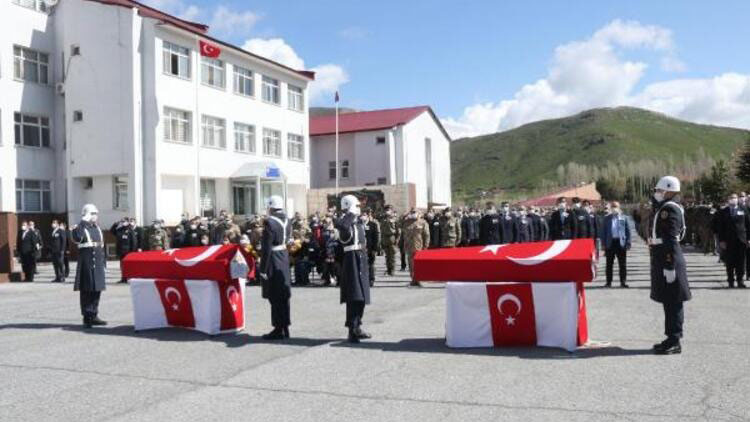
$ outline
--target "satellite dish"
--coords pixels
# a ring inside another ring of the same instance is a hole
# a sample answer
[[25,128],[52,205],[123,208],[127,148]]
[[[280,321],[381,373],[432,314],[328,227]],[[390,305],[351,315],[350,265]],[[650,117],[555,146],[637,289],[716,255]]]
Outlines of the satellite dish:
[[59,0],[43,0],[43,1],[47,7],[51,7],[50,8],[55,6],[58,4]]

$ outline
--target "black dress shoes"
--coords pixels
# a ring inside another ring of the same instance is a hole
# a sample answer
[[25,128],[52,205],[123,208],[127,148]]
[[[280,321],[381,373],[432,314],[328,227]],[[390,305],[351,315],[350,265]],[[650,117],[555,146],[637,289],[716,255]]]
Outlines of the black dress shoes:
[[274,330],[262,336],[262,339],[267,340],[281,340],[285,338],[284,336],[284,332],[283,330],[278,328],[274,328]]
[[286,326],[283,330],[283,335],[285,339],[291,338],[290,337],[289,328],[287,327]]
[[629,288],[629,285],[626,283],[621,283],[620,287],[623,288]]
[[658,355],[662,355],[681,354],[681,345],[679,339],[675,338],[668,338],[661,343],[657,344],[653,346],[654,353]]
[[92,326],[106,326],[107,322],[101,319],[97,316],[98,317],[88,318],[84,317],[83,322],[84,327],[87,328],[92,328]]
[[355,330],[351,329],[349,331],[348,338],[348,342],[353,344],[360,343],[360,338]]
[[363,330],[359,329],[355,331],[356,336],[360,339],[370,339],[371,337],[371,335]]

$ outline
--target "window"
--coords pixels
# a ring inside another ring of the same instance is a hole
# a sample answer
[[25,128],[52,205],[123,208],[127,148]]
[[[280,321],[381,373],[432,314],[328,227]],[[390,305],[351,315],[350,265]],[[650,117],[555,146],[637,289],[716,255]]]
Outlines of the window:
[[51,208],[51,196],[50,181],[30,180],[16,179],[16,208],[17,212],[48,212]]
[[264,101],[279,105],[280,103],[280,84],[278,80],[265,76],[263,76],[262,81],[262,97],[263,101]]
[[176,45],[166,41],[163,41],[163,72],[166,74],[182,78],[191,79],[190,58],[190,49]]
[[215,180],[211,179],[201,179],[200,184],[200,199],[201,215],[204,217],[213,218],[215,215],[215,199],[216,195],[215,188]]
[[294,134],[288,134],[288,157],[290,160],[303,161],[305,160],[304,145],[304,140],[303,136]]
[[379,185],[383,185],[387,184],[387,180],[386,177],[381,177],[377,179],[377,184]]
[[277,130],[269,129],[263,129],[263,154],[269,156],[277,157],[281,157],[281,132]]
[[253,72],[249,70],[235,65],[233,66],[234,70],[234,93],[250,97],[254,96],[254,85]]
[[20,6],[34,10],[46,13],[48,9],[46,4],[44,0],[13,0],[13,3]]
[[14,124],[15,144],[20,146],[37,147],[50,147],[50,130],[48,117],[28,115],[16,112],[14,115]]
[[385,145],[386,141],[386,138],[384,137],[377,137],[376,140],[376,145]]
[[234,127],[235,139],[235,150],[241,152],[255,153],[256,150],[255,145],[255,126],[239,123],[235,123]]
[[341,179],[345,179],[349,178],[349,161],[347,160],[342,160],[341,163]]
[[202,57],[202,68],[201,72],[202,76],[202,83],[218,88],[224,89],[225,85],[225,65],[223,61],[216,59],[206,57]]
[[120,210],[128,210],[128,181],[127,176],[113,176],[113,209]]
[[336,177],[336,162],[334,161],[329,161],[329,180],[334,180]]
[[218,148],[226,148],[225,127],[225,120],[219,118],[203,115],[202,118],[203,146]]
[[291,85],[288,85],[288,105],[289,109],[302,112],[304,109],[304,98],[303,89],[299,87]]
[[192,144],[191,129],[191,116],[190,112],[164,107],[164,119],[163,123],[164,127],[164,140],[167,141],[188,144]]
[[30,49],[17,46],[14,46],[14,77],[18,80],[43,84],[48,84],[49,62],[49,55]]
[[77,110],[73,112],[73,120],[74,122],[78,122],[83,121],[83,113],[81,110]]

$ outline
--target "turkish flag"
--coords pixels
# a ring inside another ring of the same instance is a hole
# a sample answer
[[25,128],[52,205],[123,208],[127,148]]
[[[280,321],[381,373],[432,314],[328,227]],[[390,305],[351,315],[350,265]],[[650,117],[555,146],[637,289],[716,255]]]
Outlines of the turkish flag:
[[195,328],[195,320],[192,306],[190,296],[183,280],[155,280],[155,285],[158,291],[164,310],[165,316],[169,325],[190,328]]
[[215,245],[211,246],[191,247],[156,251],[136,252],[128,254],[122,261],[122,272],[124,278],[193,279],[226,280],[246,277],[248,270],[246,262],[237,245]]
[[450,281],[495,282],[525,281],[534,282],[559,282],[564,281],[591,282],[595,275],[595,249],[592,239],[567,240],[491,245],[475,247],[436,249],[418,251],[414,258],[414,277],[416,281]]
[[199,43],[201,56],[212,58],[216,58],[220,56],[221,50],[220,48],[210,43],[200,40]]
[[221,331],[233,329],[244,326],[244,305],[243,300],[244,296],[242,292],[244,285],[240,280],[235,279],[229,282],[218,283],[220,304],[221,304]]
[[486,284],[487,291],[493,342],[495,346],[512,346],[537,345],[534,303],[531,285],[527,283],[520,284]]

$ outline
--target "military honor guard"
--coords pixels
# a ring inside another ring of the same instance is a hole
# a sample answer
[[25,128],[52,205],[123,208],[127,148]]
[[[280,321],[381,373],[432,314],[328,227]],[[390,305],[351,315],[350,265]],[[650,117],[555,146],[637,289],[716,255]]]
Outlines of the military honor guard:
[[346,303],[346,326],[348,330],[348,342],[357,343],[362,339],[371,338],[361,327],[365,306],[370,303],[369,269],[366,252],[367,247],[365,229],[358,217],[361,213],[359,201],[354,195],[345,195],[341,200],[341,209],[345,214],[335,223],[339,234],[339,239],[343,249],[343,257],[340,286],[340,303]]
[[684,211],[678,200],[677,195],[680,191],[680,181],[674,176],[665,176],[658,181],[653,197],[653,212],[649,239],[651,262],[651,299],[662,304],[665,316],[665,333],[667,337],[663,342],[654,345],[653,349],[656,354],[681,354],[681,339],[683,335],[684,309],[683,303],[692,299],[687,277],[686,263],[680,244],[686,232]]
[[74,290],[80,292],[80,303],[84,327],[89,328],[108,324],[98,317],[98,311],[101,292],[106,289],[105,278],[105,271],[106,263],[104,239],[102,232],[97,223],[98,219],[98,208],[92,204],[86,204],[82,210],[82,217],[80,223],[72,228],[71,233],[72,240],[78,246],[78,262]]
[[283,199],[279,196],[275,195],[269,198],[267,202],[267,217],[264,222],[261,246],[260,274],[262,289],[262,297],[270,301],[271,309],[271,317],[273,330],[262,337],[266,340],[277,340],[289,338],[289,327],[291,323],[290,313],[291,281],[289,255],[287,247],[290,242],[292,227],[284,211]]

